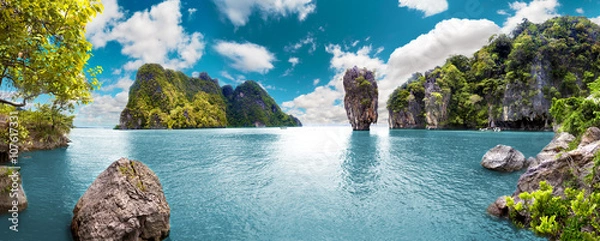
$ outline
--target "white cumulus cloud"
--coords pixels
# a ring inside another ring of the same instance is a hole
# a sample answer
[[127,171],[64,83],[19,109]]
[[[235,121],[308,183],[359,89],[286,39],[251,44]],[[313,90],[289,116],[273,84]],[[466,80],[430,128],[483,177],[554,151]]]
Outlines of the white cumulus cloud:
[[289,15],[297,14],[299,21],[305,20],[308,15],[316,10],[316,4],[311,0],[213,0],[219,10],[226,18],[230,20],[233,25],[237,27],[246,25],[249,19],[249,17],[255,10],[260,12],[263,18],[274,17],[286,17]]
[[599,25],[600,25],[600,16],[599,16],[595,18],[591,18],[590,20],[595,23]]
[[231,67],[232,67],[243,72],[255,72],[264,74],[274,68],[272,62],[276,60],[274,54],[270,52],[263,46],[252,43],[240,43],[234,42],[218,41],[214,48],[219,54],[231,61]]
[[187,34],[181,25],[181,5],[179,0],[168,0],[153,6],[149,9],[133,13],[129,18],[125,19],[124,14],[119,8],[115,0],[105,0],[105,12],[94,19],[86,28],[86,35],[94,45],[94,48],[100,48],[110,41],[116,41],[122,46],[121,53],[132,59],[122,67],[126,70],[135,70],[144,63],[158,63],[173,69],[183,69],[191,67],[202,57],[205,46],[203,34],[196,32]]
[[559,16],[557,12],[557,7],[560,6],[557,0],[534,0],[529,3],[521,2],[517,1],[509,4],[511,10],[515,11],[514,15],[507,18],[502,29],[502,33],[510,33],[517,25],[521,23],[524,18],[527,18],[530,22],[535,23],[542,23],[551,18]]
[[576,12],[580,14],[584,14],[584,10],[582,8],[578,8],[577,7]]
[[424,12],[426,18],[427,17],[446,11],[448,8],[448,2],[445,0],[399,0],[399,7],[406,7]]

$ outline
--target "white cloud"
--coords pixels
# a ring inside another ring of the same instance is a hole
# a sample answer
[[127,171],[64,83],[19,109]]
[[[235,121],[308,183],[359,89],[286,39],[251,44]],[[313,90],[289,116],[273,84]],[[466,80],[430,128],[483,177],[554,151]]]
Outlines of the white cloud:
[[110,35],[110,29],[116,25],[124,18],[124,14],[121,10],[116,0],[103,0],[102,2],[104,9],[102,13],[97,15],[93,20],[86,25],[86,38],[93,44],[94,48],[101,48],[105,46],[108,41],[112,40],[112,37]]
[[218,41],[214,48],[219,54],[227,58],[231,61],[231,67],[244,72],[256,72],[264,74],[274,68],[272,62],[275,61],[275,56],[264,47],[253,43],[242,43]]
[[313,85],[315,86],[319,84],[320,80],[321,79],[317,78],[313,80]]
[[399,7],[406,7],[424,12],[426,17],[427,17],[446,11],[448,8],[448,2],[445,0],[399,0]]
[[188,18],[192,18],[193,16],[197,11],[197,9],[195,8],[189,8],[187,9],[188,13]]
[[294,53],[304,46],[310,46],[309,50],[308,51],[309,53],[313,53],[316,49],[316,42],[311,33],[309,33],[306,37],[300,40],[296,43],[288,45],[283,49],[287,52],[292,52]]
[[429,32],[418,37],[407,44],[394,50],[387,63],[388,66],[385,78],[379,84],[379,114],[382,122],[387,120],[388,116],[385,107],[385,103],[393,90],[404,83],[414,72],[423,72],[443,64],[448,57],[452,55],[464,55],[469,57],[476,51],[486,44],[490,36],[499,32],[500,27],[488,20],[449,19],[436,24],[435,28]]
[[201,73],[197,71],[193,71],[192,73],[192,77],[194,78],[198,78],[200,74]]
[[120,114],[127,104],[128,98],[128,91],[124,90],[113,97],[112,95],[101,95],[94,93],[92,96],[94,100],[91,104],[83,106],[79,109],[78,113],[75,114],[76,117],[73,123],[77,126],[95,126],[102,125],[100,126],[115,125],[119,123]]
[[595,18],[591,18],[590,20],[595,23],[599,25],[600,25],[600,16],[599,16]]
[[511,15],[507,12],[505,11],[507,10],[497,10],[497,14],[505,16],[509,16]]
[[122,67],[126,70],[135,70],[144,63],[158,63],[173,69],[183,69],[191,67],[202,57],[205,46],[202,34],[197,32],[191,33],[186,33],[181,25],[180,0],[167,0],[146,10],[133,13],[130,18],[123,20],[124,15],[119,9],[115,0],[108,0],[104,4],[109,10],[92,21],[91,25],[86,28],[87,34],[96,48],[104,47],[108,41],[116,41],[122,45],[121,53],[132,59]]
[[290,57],[288,61],[289,62],[292,64],[292,67],[296,66],[299,62],[300,64],[299,58],[295,57]]
[[359,43],[361,41],[357,40],[355,41],[351,44],[353,46],[351,47],[356,47]]
[[222,77],[233,82],[234,83],[243,83],[246,79],[246,77],[242,75],[233,76],[229,73],[226,71],[221,71],[220,74]]
[[557,0],[533,0],[528,4],[524,2],[515,2],[508,4],[511,10],[515,11],[515,14],[512,16],[507,18],[502,29],[502,33],[510,33],[517,25],[521,23],[524,18],[527,18],[530,22],[535,23],[542,23],[547,20],[551,18],[559,16],[557,12],[557,7],[560,5]]
[[[333,56],[330,62],[330,66],[336,73],[327,85],[316,87],[313,92],[299,96],[293,100],[288,102],[284,102],[282,106],[286,112],[297,117],[305,124],[341,124],[348,123],[345,110],[343,107],[343,101],[344,91],[342,78],[347,68],[351,68],[355,66],[365,67],[378,73],[378,77],[382,77],[381,73],[385,72],[386,66],[381,59],[370,57],[372,46],[364,46],[356,52],[347,52],[343,51],[340,45],[328,45],[325,50]],[[312,84],[317,85],[320,81],[320,79],[315,79]]]
[[111,91],[117,89],[128,91],[130,87],[130,86],[135,82],[128,77],[122,77],[115,83],[111,85],[106,86],[101,88],[102,91]]
[[577,8],[576,11],[578,14],[584,14],[584,10],[581,8]]
[[258,10],[265,19],[269,17],[286,17],[289,15],[297,14],[299,21],[305,20],[308,15],[316,10],[316,4],[311,0],[242,0],[244,1],[236,0],[213,0],[221,13],[225,15],[232,23],[235,27],[244,26],[248,21],[250,16],[254,10]]

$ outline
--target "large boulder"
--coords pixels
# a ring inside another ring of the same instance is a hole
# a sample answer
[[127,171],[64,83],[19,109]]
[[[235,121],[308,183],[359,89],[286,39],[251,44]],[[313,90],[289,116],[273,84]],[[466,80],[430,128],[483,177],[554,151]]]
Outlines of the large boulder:
[[348,119],[354,130],[369,130],[372,123],[376,123],[378,118],[378,86],[373,72],[366,69],[367,68],[360,69],[356,66],[352,68],[347,69],[343,78],[343,83],[345,92],[344,101],[344,105]]
[[15,212],[20,212],[26,209],[28,205],[28,201],[23,190],[21,176],[19,172],[20,169],[6,166],[0,166],[0,213]]
[[505,172],[511,172],[519,170],[527,166],[525,157],[522,153],[515,149],[509,146],[503,145],[498,145],[488,151],[482,158],[481,165],[486,168],[491,170],[495,170]]
[[170,215],[170,209],[157,176],[146,166],[140,162],[122,158],[112,164],[100,174],[77,203],[73,211],[74,216],[70,227],[74,240],[163,240],[169,235],[170,227],[169,221]]

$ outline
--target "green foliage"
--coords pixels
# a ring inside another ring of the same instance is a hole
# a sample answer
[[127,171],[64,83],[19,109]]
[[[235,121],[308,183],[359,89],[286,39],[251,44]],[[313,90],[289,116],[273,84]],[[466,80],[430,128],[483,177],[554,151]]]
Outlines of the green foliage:
[[553,99],[553,103],[550,112],[554,117],[557,123],[561,125],[561,131],[567,132],[577,136],[579,136],[585,132],[589,127],[596,126],[600,126],[600,107],[599,103],[600,91],[600,77],[588,85],[591,95],[589,98],[579,97],[573,97],[562,99]]
[[229,126],[236,127],[271,126],[297,126],[296,119],[292,116],[285,114],[276,103],[274,99],[257,83],[253,81],[246,81],[246,82],[238,86],[233,93],[232,98],[228,103],[227,114],[227,118],[229,121]]
[[[416,101],[424,111],[425,104],[421,101],[425,95],[425,85],[430,92],[440,92],[444,97],[450,96],[447,106],[448,120],[444,123],[447,127],[462,128],[474,128],[487,126],[489,121],[502,119],[503,108],[508,106],[514,109],[530,109],[537,115],[550,121],[555,117],[559,123],[567,119],[572,120],[566,130],[578,128],[575,134],[593,124],[599,125],[593,117],[599,105],[591,106],[591,100],[585,98],[590,92],[587,84],[593,84],[600,75],[600,27],[584,17],[557,17],[540,24],[534,24],[526,20],[516,28],[512,35],[493,35],[488,45],[483,47],[470,58],[461,55],[449,57],[443,66],[437,67],[423,75],[419,74],[394,91],[387,102],[387,108],[392,112],[398,112],[406,109],[410,101]],[[542,106],[546,105],[554,99],[560,100],[554,112],[547,110],[539,110],[539,93],[543,94]],[[516,112],[509,117],[512,121],[527,120],[532,117]],[[587,109],[580,114],[571,115],[569,108]],[[576,98],[568,100],[559,99],[570,97]],[[412,113],[420,115],[424,113]]]
[[387,108],[391,110],[395,113],[402,111],[408,107],[409,99],[408,99],[411,93],[407,90],[398,88],[399,89],[394,90],[387,102]]
[[548,237],[553,240],[596,240],[600,239],[600,191],[597,190],[591,193],[586,195],[586,191],[566,188],[564,197],[552,195],[553,187],[544,181],[542,181],[538,190],[532,193],[524,192],[519,195],[521,202],[515,203],[514,199],[508,197],[506,201],[512,219],[517,222],[517,226],[523,227],[525,223],[518,221],[520,217],[529,216],[530,220],[528,224],[532,231],[538,235]]
[[[48,94],[58,101],[65,103],[72,101],[76,103],[87,103],[91,101],[91,95],[90,91],[99,86],[98,82],[95,76],[103,70],[99,66],[85,70],[87,62],[91,55],[92,45],[85,39],[85,25],[97,14],[102,12],[103,6],[99,0],[74,0],[52,1],[26,0],[0,0],[0,7],[0,60],[0,86],[9,86],[14,95],[13,99],[0,99],[0,103],[23,107],[29,101],[40,95]],[[17,99],[22,99],[21,103],[12,102]]]
[[[20,145],[28,144],[32,141],[35,141],[43,143],[54,143],[59,142],[64,135],[68,134],[73,126],[73,122],[74,116],[65,114],[67,111],[65,108],[58,105],[42,104],[36,104],[34,109],[30,110],[23,110],[17,111],[14,106],[4,105],[0,105],[0,116],[5,116],[6,118],[10,118],[12,112],[16,112],[17,121],[18,125],[17,128],[19,135]],[[1,132],[0,137],[4,140],[9,140],[9,132]]]
[[[175,129],[186,128],[241,127],[255,126],[255,124],[269,126],[294,126],[298,124],[295,118],[282,112],[278,105],[258,83],[249,81],[237,87],[234,92],[229,85],[222,90],[217,81],[211,78],[205,73],[201,73],[199,78],[190,78],[181,72],[165,69],[157,64],[144,64],[138,71],[135,81],[130,90],[128,103],[121,117],[124,128],[132,129],[137,128],[171,128]],[[225,89],[229,90],[226,97],[223,93]]]

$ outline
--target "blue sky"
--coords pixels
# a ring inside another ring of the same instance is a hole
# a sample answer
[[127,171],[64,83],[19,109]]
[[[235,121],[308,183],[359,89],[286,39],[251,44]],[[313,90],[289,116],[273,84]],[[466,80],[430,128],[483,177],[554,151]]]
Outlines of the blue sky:
[[287,113],[294,114],[305,124],[312,125],[348,123],[342,105],[343,93],[341,78],[345,69],[355,66],[376,70],[380,93],[379,124],[387,125],[385,102],[390,93],[413,73],[425,71],[443,63],[449,55],[460,54],[470,56],[487,42],[491,34],[508,33],[525,17],[536,24],[560,15],[585,16],[600,24],[600,0],[567,1],[551,0],[515,1],[493,0],[379,0],[375,1],[343,0],[201,0],[197,1],[175,0],[103,0],[105,10],[86,27],[86,37],[94,45],[93,56],[88,63],[92,66],[101,65],[105,72],[99,77],[103,87],[94,93],[94,103],[76,108],[75,126],[113,126],[118,123],[120,111],[126,106],[128,90],[135,78],[136,69],[144,63],[159,63],[168,68],[180,70],[190,76],[207,71],[211,77],[219,79],[221,85],[230,84],[235,86],[246,80],[257,80]]

